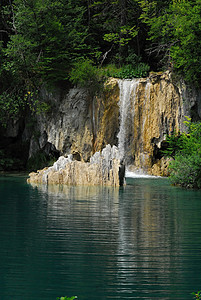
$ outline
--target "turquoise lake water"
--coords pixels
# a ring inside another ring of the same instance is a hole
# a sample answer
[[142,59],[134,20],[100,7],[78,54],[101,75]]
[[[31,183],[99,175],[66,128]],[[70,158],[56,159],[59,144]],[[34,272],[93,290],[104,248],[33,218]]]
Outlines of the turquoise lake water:
[[70,296],[77,295],[79,300],[126,299],[193,299],[191,292],[201,290],[201,191],[187,191],[170,185],[167,179],[127,179],[127,185],[123,188],[37,186],[27,184],[24,176],[0,176],[0,300],[46,300],[55,299],[59,296]]

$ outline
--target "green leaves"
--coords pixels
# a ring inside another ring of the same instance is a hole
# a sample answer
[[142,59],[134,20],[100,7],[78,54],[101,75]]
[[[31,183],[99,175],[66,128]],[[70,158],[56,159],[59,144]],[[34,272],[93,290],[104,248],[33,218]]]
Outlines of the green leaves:
[[135,26],[133,26],[131,27],[127,25],[126,27],[126,25],[121,27],[120,28],[118,33],[109,33],[104,35],[103,38],[104,40],[108,42],[112,42],[121,46],[127,45],[129,42],[130,41],[137,36],[138,32],[138,28],[137,30]]
[[106,74],[106,75],[110,77],[114,77],[124,79],[130,79],[135,78],[146,77],[148,74],[150,68],[147,64],[143,63],[136,63],[135,65],[131,65],[131,64],[123,66],[123,67],[118,69],[112,68],[108,68]]
[[201,298],[201,291],[197,291],[199,292],[194,292],[191,294],[195,296],[194,299],[200,300]]
[[97,68],[93,65],[93,61],[89,59],[82,59],[76,62],[75,62],[74,66],[70,74],[70,81],[75,84],[79,84],[84,87],[88,87],[92,84],[97,80],[98,72]]
[[86,88],[90,96],[91,100],[92,100],[95,95],[102,89],[103,85],[103,78],[101,78],[101,73],[99,69],[95,66],[94,65],[92,60],[88,59],[83,59],[79,60],[75,63],[73,68],[70,73],[70,81],[75,84],[77,84],[81,86]]
[[35,1],[31,0],[14,0],[7,5],[4,14],[10,14],[10,19],[6,25],[11,33],[9,36],[9,40],[6,44],[1,43],[0,52],[0,58],[1,62],[0,69],[0,79],[2,83],[0,87],[0,120],[5,124],[5,116],[15,117],[19,114],[23,114],[27,108],[33,112],[48,111],[48,105],[42,102],[36,95],[36,90],[40,90],[41,86],[45,83],[51,86],[69,78],[69,72],[78,57],[86,56],[93,51],[88,40],[88,24],[86,24],[85,15],[86,9],[79,0],[71,1],[59,0],[55,1],[45,0],[39,0]]
[[162,55],[161,59],[166,62],[166,69],[170,62],[176,72],[184,76],[185,80],[198,86],[201,82],[201,62],[200,58],[201,54],[201,28],[200,19],[201,9],[200,0],[191,1],[187,0],[183,0],[181,1],[165,1],[160,11],[161,1],[152,1],[148,3],[147,1],[138,1],[141,5],[143,13],[140,16],[149,27],[149,35],[150,39],[154,44],[149,49],[151,53],[161,54]]
[[177,184],[189,188],[201,188],[201,122],[197,123],[192,123],[190,118],[186,117],[185,123],[188,128],[188,133],[183,133],[179,135],[175,134],[167,138],[168,148],[162,153],[175,158],[170,164],[170,173],[171,171],[170,178],[173,184]]
[[200,189],[201,187],[201,155],[197,153],[193,152],[192,154],[184,155],[180,154],[176,155],[175,160],[170,163],[170,173],[171,171],[170,179],[173,184],[179,185],[188,188],[196,188]]
[[18,72],[23,79],[28,76],[32,78],[41,77],[46,81],[57,81],[65,79],[68,75],[68,71],[74,59],[79,56],[81,51],[87,51],[88,46],[86,45],[87,27],[84,23],[84,17],[85,9],[82,5],[77,6],[75,1],[68,1],[60,0],[54,1],[46,0],[44,1],[40,0],[36,1],[28,0],[25,2],[21,0],[15,0],[13,6],[13,26],[15,26],[15,34],[10,37],[10,41],[5,50],[5,54],[7,58],[7,62],[12,61],[12,71]]

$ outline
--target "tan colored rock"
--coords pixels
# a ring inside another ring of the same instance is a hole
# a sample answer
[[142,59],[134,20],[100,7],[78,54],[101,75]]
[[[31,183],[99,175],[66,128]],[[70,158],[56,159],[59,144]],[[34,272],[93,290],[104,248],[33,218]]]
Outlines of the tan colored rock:
[[[151,174],[160,175],[166,171],[161,166],[159,151],[163,145],[167,135],[175,132],[182,132],[186,129],[183,123],[185,115],[189,116],[191,108],[196,106],[197,96],[189,94],[184,84],[176,85],[173,83],[170,72],[163,73],[153,73],[147,78],[135,79],[135,85],[128,96],[130,102],[127,117],[126,115],[125,154],[126,164],[131,164]],[[100,151],[108,144],[114,145],[118,146],[119,142],[118,136],[121,124],[119,101],[120,97],[121,82],[126,80],[122,80],[110,78],[106,83],[101,96],[95,98],[90,100],[87,94],[86,90],[77,88],[70,89],[61,99],[57,96],[52,100],[58,108],[49,114],[38,117],[38,128],[34,131],[38,131],[46,137],[45,142],[55,145],[56,149],[60,151],[61,155],[73,154],[74,159],[84,162],[88,162],[90,158],[96,151]],[[44,147],[44,143],[41,142],[40,148]],[[33,143],[33,149],[38,148]],[[127,80],[132,84],[132,80]]]
[[[151,169],[151,174],[156,175],[161,175],[164,171],[161,166],[162,162],[158,162],[156,152],[161,148],[162,142],[166,140],[166,135],[172,134],[175,130],[175,132],[183,131],[183,123],[184,119],[183,106],[183,102],[177,88],[170,81],[169,73],[160,76],[153,81],[148,79],[147,84],[139,83],[139,87],[138,96],[135,101],[134,134],[135,146],[134,144],[135,162],[136,167],[142,167],[146,170]],[[160,164],[160,168],[152,166],[156,163],[156,165]]]
[[119,129],[119,104],[118,106],[119,98],[119,89],[118,80],[114,78],[110,78],[105,84],[105,85],[102,97],[97,98],[96,117],[97,126],[95,143],[94,148],[95,152],[100,151],[108,144],[117,145],[118,141],[117,136]]
[[[127,161],[127,164],[134,164],[135,167],[140,168],[152,175],[166,175],[167,164],[165,159],[160,160],[160,150],[167,136],[175,132],[183,132],[185,129],[183,122],[185,118],[184,107],[182,96],[178,88],[173,83],[169,72],[161,74],[154,74],[149,77],[133,81],[135,83],[129,93],[130,100],[128,114],[125,127],[126,134],[124,138],[125,142],[124,156]],[[132,81],[129,82],[132,86]],[[123,86],[125,89],[126,85]]]
[[60,157],[56,163],[52,167],[37,171],[37,173],[32,172],[29,175],[28,183],[33,183],[57,184],[74,185],[87,185],[114,186],[118,186],[122,185],[124,178],[124,167],[120,163],[118,149],[114,146],[107,145],[105,149],[103,149],[102,153],[97,152],[91,159],[89,163],[78,161],[73,161],[69,159],[71,158]]
[[172,159],[163,157],[154,164],[153,165],[148,172],[151,175],[159,176],[163,176],[168,177],[170,175],[169,172],[168,166]]

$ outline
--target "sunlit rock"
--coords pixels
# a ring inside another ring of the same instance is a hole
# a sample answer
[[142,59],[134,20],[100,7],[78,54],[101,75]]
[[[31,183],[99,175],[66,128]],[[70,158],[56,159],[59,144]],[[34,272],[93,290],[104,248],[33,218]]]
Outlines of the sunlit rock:
[[91,185],[114,186],[119,186],[124,184],[125,169],[123,165],[120,160],[119,152],[116,146],[111,147],[110,145],[107,145],[100,154],[100,152],[95,153],[91,158],[89,163],[78,161],[73,161],[71,155],[66,158],[62,156],[56,161],[52,167],[47,168],[40,170],[35,173],[33,172],[29,174],[28,182],[33,183],[57,184],[74,185]]
[[185,115],[189,115],[189,109],[184,102],[182,91],[173,83],[170,72],[166,72],[161,74],[151,74],[149,78],[145,78],[129,80],[118,80],[120,92],[119,106],[120,114],[120,129],[118,135],[118,145],[121,155],[125,160],[125,165],[133,165],[138,168],[142,169],[149,174],[156,175],[168,175],[167,170],[168,160],[164,158],[161,150],[163,150],[165,146],[166,136],[174,133],[175,132],[181,132],[185,131],[185,124],[184,126]]
[[[38,141],[35,141],[35,134],[30,142],[30,154],[33,155],[38,148],[45,149],[47,143],[54,145],[61,155],[65,156],[69,154],[73,154],[73,160],[78,160],[82,162],[89,162],[90,158],[94,152],[100,152],[108,144],[118,146],[120,156],[119,160],[123,161],[126,166],[131,165],[142,169],[149,174],[158,175],[162,175],[167,174],[167,168],[168,162],[163,156],[162,151],[165,147],[166,137],[174,132],[182,132],[186,129],[184,124],[185,116],[191,116],[191,111],[197,118],[201,117],[201,98],[192,88],[190,93],[185,84],[181,82],[174,82],[169,71],[162,73],[152,73],[149,77],[129,80],[125,79],[109,78],[99,96],[89,99],[86,89],[72,88],[60,95],[44,92],[42,96],[51,102],[54,108],[49,114],[37,116],[37,124],[35,131],[41,134]],[[100,153],[97,153],[93,159],[100,160]],[[48,175],[46,171],[44,178]]]

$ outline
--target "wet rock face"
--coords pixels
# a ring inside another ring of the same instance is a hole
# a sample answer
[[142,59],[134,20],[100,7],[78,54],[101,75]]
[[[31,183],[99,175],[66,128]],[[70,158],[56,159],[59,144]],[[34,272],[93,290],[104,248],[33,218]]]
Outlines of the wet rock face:
[[41,136],[46,137],[46,141],[54,145],[58,151],[62,154],[66,154],[75,153],[79,154],[84,161],[88,160],[92,153],[92,143],[93,137],[91,120],[90,115],[90,99],[88,99],[88,95],[84,89],[72,88],[59,102],[58,95],[48,95],[53,103],[53,108],[50,114],[46,115],[42,115],[38,117],[37,124],[37,129],[41,134],[40,140],[41,144],[45,139]]
[[186,129],[183,123],[186,115],[191,116],[193,111],[197,121],[200,114],[201,98],[195,91],[189,92],[185,85],[181,83],[177,85],[173,84],[170,73],[166,72],[162,74],[153,74],[146,78],[130,80],[120,80],[112,78],[107,82],[101,96],[91,99],[85,89],[75,88],[71,89],[61,99],[58,95],[48,94],[43,97],[50,97],[53,104],[52,112],[47,115],[42,115],[38,117],[37,125],[35,130],[41,134],[38,140],[31,140],[30,155],[34,153],[35,149],[47,149],[46,144],[52,145],[62,155],[67,155],[72,154],[74,160],[85,162],[89,162],[90,158],[96,151],[100,151],[108,144],[119,146],[120,158],[127,165],[133,165],[138,168],[142,168],[149,173],[155,175],[165,174],[165,168],[166,164],[162,158],[160,150],[163,146],[167,135],[177,131],[183,132]]
[[73,161],[73,156],[69,155],[67,158],[62,156],[56,161],[52,167],[46,168],[42,170],[37,171],[37,173],[29,173],[30,178],[28,180],[29,183],[58,184],[73,185],[87,185],[118,186],[123,185],[124,181],[125,170],[121,164],[119,158],[119,153],[117,147],[108,145],[103,149],[102,153],[96,152],[91,158],[89,163],[78,161]]
[[177,89],[171,82],[169,73],[161,75],[158,80],[150,78],[145,82],[140,82],[139,87],[138,94],[135,100],[134,136],[135,165],[138,167],[142,167],[150,173],[154,173],[154,175],[161,175],[159,170],[159,174],[158,174],[152,170],[153,165],[161,159],[158,156],[159,149],[161,149],[161,143],[166,139],[166,135],[172,134],[174,131],[179,132],[184,130],[183,120],[184,122],[184,111],[182,98]]
[[114,145],[118,146],[118,137],[117,137],[119,130],[119,87],[118,82],[115,78],[111,78],[105,83],[105,87],[103,92],[102,97],[97,98],[96,102],[95,111],[96,111],[95,116],[96,124],[95,129],[96,127],[95,136],[96,136],[94,146],[94,151],[101,151],[107,144]]
[[[166,139],[166,136],[172,134],[174,131],[179,132],[185,131],[184,121],[185,119],[185,115],[190,115],[190,106],[188,101],[184,102],[183,97],[183,89],[176,86],[172,83],[170,72],[167,72],[160,75],[153,75],[148,78],[143,79],[125,80],[119,80],[120,94],[120,130],[118,135],[119,139],[119,149],[125,159],[126,165],[133,165],[138,168],[142,169],[150,174],[157,175],[167,175],[166,167],[167,165],[162,156],[160,150]],[[190,101],[196,101],[195,99]]]
[[85,89],[77,88],[72,88],[59,102],[59,95],[56,95],[44,93],[43,97],[49,100],[53,105],[52,111],[47,115],[42,115],[37,117],[37,124],[35,131],[40,133],[39,141],[34,140],[31,144],[29,156],[33,155],[36,148],[38,150],[43,148],[47,142],[54,145],[61,155],[73,154],[75,159],[87,162],[96,151],[100,151],[108,144],[117,145],[117,135],[119,127],[119,109],[118,105],[119,97],[119,88],[116,80],[110,80],[106,85],[101,97],[90,98]]

